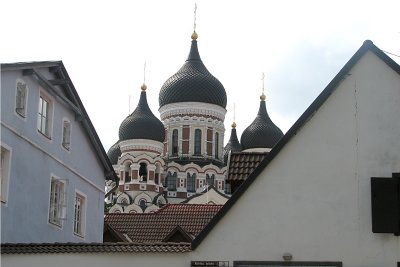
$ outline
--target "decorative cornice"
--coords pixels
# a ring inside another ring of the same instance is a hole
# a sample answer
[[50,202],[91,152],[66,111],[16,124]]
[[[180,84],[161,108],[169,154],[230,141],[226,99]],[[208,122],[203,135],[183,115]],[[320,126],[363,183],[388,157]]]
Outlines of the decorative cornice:
[[180,103],[174,103],[163,106],[159,109],[161,120],[163,121],[168,118],[173,117],[180,116],[178,117],[191,116],[196,115],[200,117],[206,117],[214,118],[223,122],[225,118],[226,110],[220,106],[212,104],[197,102],[182,102]]
[[132,151],[147,151],[156,153],[161,154],[163,153],[163,143],[157,141],[145,139],[132,139],[128,140],[122,141],[119,144],[122,153]]

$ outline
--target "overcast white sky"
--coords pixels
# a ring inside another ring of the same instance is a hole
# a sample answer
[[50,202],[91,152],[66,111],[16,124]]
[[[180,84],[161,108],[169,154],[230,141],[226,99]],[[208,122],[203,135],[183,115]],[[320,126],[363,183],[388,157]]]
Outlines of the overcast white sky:
[[[208,70],[223,83],[228,95],[227,115],[225,121],[226,133],[225,144],[228,140],[233,119],[233,105],[236,104],[236,120],[239,139],[242,132],[253,120],[257,114],[262,85],[261,73],[266,72],[265,84],[268,111],[271,118],[285,133],[364,42],[368,38],[382,50],[400,55],[400,1],[391,0],[367,1],[252,1],[214,0],[150,1],[51,1],[37,0],[33,1],[1,0],[0,5],[0,63],[31,61],[62,60],[80,96],[106,150],[118,140],[119,125],[137,105],[143,80],[143,64],[147,61],[146,78],[148,102],[154,114],[159,118],[158,93],[164,82],[182,66],[189,52],[193,25],[194,4],[197,3],[197,27],[199,52]],[[390,56],[399,64],[399,57]]]

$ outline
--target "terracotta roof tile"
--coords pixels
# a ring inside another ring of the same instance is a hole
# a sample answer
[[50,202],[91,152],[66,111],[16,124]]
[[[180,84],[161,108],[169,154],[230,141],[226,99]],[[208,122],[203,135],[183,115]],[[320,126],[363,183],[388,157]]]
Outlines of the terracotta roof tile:
[[14,244],[6,243],[1,245],[1,254],[43,254],[66,253],[102,253],[106,252],[113,253],[137,253],[135,252],[144,253],[183,253],[192,251],[190,243],[162,243],[146,244],[124,243],[39,243],[34,243],[22,244],[23,243]]
[[153,243],[162,242],[178,225],[188,234],[195,237],[200,233],[220,209],[223,205],[195,204],[168,204],[154,213],[133,213],[129,214],[115,213],[107,214],[105,217],[105,223],[113,229],[123,234],[127,234],[133,243]]
[[265,157],[269,153],[265,152],[232,152],[229,162],[228,177],[227,181],[233,181],[235,180],[244,181],[254,170]]

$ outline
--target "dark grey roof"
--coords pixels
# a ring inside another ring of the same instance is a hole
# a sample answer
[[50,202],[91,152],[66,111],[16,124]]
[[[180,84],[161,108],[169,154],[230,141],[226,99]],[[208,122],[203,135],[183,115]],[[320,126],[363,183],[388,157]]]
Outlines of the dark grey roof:
[[220,81],[209,72],[201,60],[198,50],[196,40],[192,40],[192,43],[190,53],[186,61],[179,71],[167,80],[162,87],[159,96],[159,103],[160,107],[171,103],[184,102],[200,102],[218,105],[225,108],[227,103],[227,98],[225,90]]
[[[92,123],[76,90],[62,61],[42,61],[40,62],[25,62],[1,64],[1,71],[22,70],[24,75],[31,75],[40,85],[56,95],[65,105],[75,112],[77,120],[80,121],[85,133],[90,141],[89,141],[102,165],[106,179],[117,181],[118,177],[116,175],[102,144]],[[41,68],[48,68],[55,75],[56,79],[49,80],[38,70]],[[56,84],[65,94],[61,94],[55,86]]]
[[241,138],[241,144],[243,150],[253,148],[272,148],[279,140],[283,136],[283,132],[275,125],[269,117],[266,108],[265,100],[261,100],[259,110],[257,115],[253,122],[243,131]]
[[113,165],[117,164],[119,156],[121,156],[121,152],[118,141],[115,144],[111,146],[107,153],[107,155],[110,161]]
[[162,123],[158,118],[154,116],[149,107],[147,101],[146,92],[142,90],[140,97],[138,105],[134,111],[121,123],[119,130],[119,137],[120,141],[132,139],[144,139],[153,140],[161,142],[165,141],[164,140],[165,132],[164,127]]
[[286,145],[315,113],[325,102],[342,81],[346,77],[350,70],[360,59],[363,56],[369,51],[377,56],[395,72],[400,76],[400,66],[393,60],[377,47],[370,40],[366,40],[360,48],[345,65],[328,85],[300,117],[288,131],[265,157],[251,174],[246,179],[232,196],[214,217],[211,221],[204,229],[192,242],[192,248],[194,251],[197,247],[210,232],[247,190],[252,183],[257,179],[263,170],[267,167]]
[[139,244],[131,243],[39,243],[35,243],[21,244],[23,243],[13,244],[9,243],[1,244],[1,254],[45,254],[68,253],[183,253],[192,251],[190,243],[163,243],[158,243],[147,244],[143,243]]
[[227,144],[224,148],[224,161],[226,164],[229,154],[229,152],[240,152],[242,149],[242,147],[238,139],[237,135],[236,128],[232,128],[230,138]]

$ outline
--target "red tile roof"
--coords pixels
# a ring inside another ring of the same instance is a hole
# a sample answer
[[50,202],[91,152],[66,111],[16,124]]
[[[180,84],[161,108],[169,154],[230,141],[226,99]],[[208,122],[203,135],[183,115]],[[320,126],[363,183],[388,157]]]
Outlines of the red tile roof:
[[229,163],[228,176],[227,181],[243,181],[247,179],[247,178],[254,170],[265,157],[269,152],[232,152],[230,156]]
[[193,238],[199,234],[220,209],[223,205],[195,204],[168,204],[154,213],[133,213],[129,214],[117,213],[113,213],[105,215],[105,224],[122,234],[127,234],[133,243],[154,243],[161,242],[173,231],[179,226],[190,236]]
[[190,243],[169,243],[147,244],[121,243],[46,243],[10,244],[6,243],[1,245],[1,254],[43,254],[66,253],[137,253],[183,253],[192,251]]

